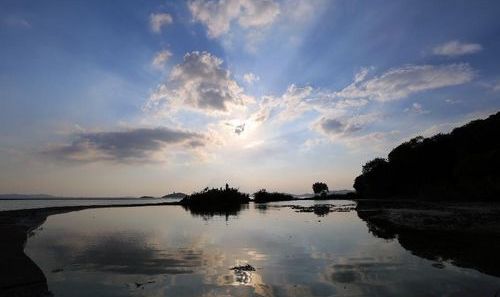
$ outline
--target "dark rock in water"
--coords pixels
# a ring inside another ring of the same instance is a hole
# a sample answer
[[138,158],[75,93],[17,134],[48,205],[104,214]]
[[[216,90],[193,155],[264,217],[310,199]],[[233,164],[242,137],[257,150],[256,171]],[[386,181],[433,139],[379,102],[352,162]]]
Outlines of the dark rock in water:
[[143,287],[147,284],[151,284],[156,282],[154,281],[146,281],[148,282],[140,283],[136,282],[134,283],[137,289],[138,288],[145,288]]
[[255,271],[255,268],[249,264],[247,264],[245,265],[235,266],[231,268],[230,269],[230,270],[241,271]]
[[54,269],[50,272],[54,273],[58,273],[64,271],[64,269],[60,268],[56,268],[58,269]]
[[437,263],[433,263],[432,266],[439,269],[444,269],[445,267],[446,266],[442,263],[438,262]]

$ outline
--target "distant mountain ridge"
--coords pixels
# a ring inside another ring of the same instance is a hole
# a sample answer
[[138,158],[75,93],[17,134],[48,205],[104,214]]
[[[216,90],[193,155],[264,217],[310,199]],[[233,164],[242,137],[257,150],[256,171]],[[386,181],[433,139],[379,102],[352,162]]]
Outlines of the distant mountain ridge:
[[187,195],[187,194],[179,192],[173,192],[173,193],[162,196],[161,198],[169,198],[173,199],[177,198],[181,198],[181,199],[186,197]]

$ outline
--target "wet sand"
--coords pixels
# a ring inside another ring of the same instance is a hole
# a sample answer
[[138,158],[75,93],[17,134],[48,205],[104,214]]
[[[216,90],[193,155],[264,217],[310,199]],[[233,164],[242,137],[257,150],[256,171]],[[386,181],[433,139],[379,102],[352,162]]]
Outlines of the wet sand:
[[0,244],[0,297],[46,296],[51,296],[47,286],[47,281],[42,271],[24,252],[24,248],[27,240],[34,230],[44,223],[48,216],[87,209],[94,208],[133,207],[171,205],[179,205],[179,202],[166,202],[162,203],[131,204],[125,205],[97,205],[81,206],[53,207],[36,209],[5,211],[0,211],[0,233],[2,237]]

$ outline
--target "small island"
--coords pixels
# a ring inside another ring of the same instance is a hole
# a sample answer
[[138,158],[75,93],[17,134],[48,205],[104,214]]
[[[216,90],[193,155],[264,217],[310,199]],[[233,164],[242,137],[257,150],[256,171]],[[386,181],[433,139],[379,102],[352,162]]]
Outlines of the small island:
[[238,189],[229,187],[227,183],[224,188],[213,188],[209,189],[208,187],[199,192],[196,192],[184,198],[178,203],[193,214],[204,216],[223,215],[227,217],[230,215],[236,215],[241,209],[243,204],[247,204],[251,201],[249,195],[245,193],[241,193]]

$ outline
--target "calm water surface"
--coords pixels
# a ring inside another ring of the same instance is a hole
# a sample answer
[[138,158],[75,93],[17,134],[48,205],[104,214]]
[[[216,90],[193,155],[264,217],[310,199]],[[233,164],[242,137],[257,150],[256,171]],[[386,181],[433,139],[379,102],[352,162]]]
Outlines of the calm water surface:
[[[179,206],[165,206],[87,210],[51,216],[46,221],[27,242],[26,252],[46,274],[50,291],[56,296],[493,296],[500,288],[500,279],[480,273],[472,269],[459,268],[447,263],[441,268],[433,267],[435,263],[415,256],[401,247],[396,240],[389,241],[375,237],[369,233],[365,222],[358,218],[356,211],[316,214],[312,212],[299,212],[287,202],[270,204],[266,207],[251,204],[235,216],[196,216]],[[256,270],[251,272],[230,270],[233,266],[251,264]],[[299,201],[292,204],[306,206],[314,205],[314,201]],[[339,205],[353,205],[348,201],[321,202]]]
[[91,205],[112,205],[135,204],[139,204],[156,203],[180,201],[180,199],[164,198],[55,198],[49,199],[46,198],[42,199],[0,199],[0,211],[41,208],[52,207],[74,206]]

